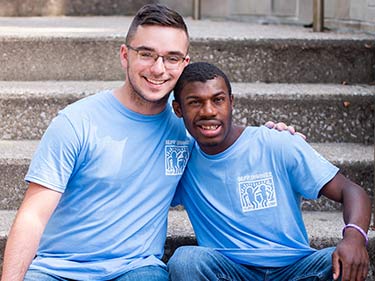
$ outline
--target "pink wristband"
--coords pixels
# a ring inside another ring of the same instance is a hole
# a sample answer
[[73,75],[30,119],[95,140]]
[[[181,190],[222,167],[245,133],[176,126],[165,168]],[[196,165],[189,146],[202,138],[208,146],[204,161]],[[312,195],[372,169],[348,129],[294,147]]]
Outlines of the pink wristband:
[[366,233],[362,228],[355,224],[349,224],[345,225],[342,231],[342,235],[344,236],[345,230],[348,228],[353,228],[355,229],[364,237],[365,241],[365,245],[367,248],[368,242],[368,237]]

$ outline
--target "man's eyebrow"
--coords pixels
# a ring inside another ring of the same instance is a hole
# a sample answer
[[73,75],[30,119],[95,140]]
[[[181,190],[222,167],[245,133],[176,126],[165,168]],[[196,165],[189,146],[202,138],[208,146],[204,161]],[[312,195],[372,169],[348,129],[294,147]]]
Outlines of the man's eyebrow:
[[[147,46],[142,46],[142,45],[138,47],[135,48],[138,50],[143,50],[147,51],[158,52],[155,49]],[[178,55],[183,57],[185,56],[182,52],[178,51],[169,51],[165,54],[172,55]]]
[[135,47],[135,49],[140,50],[154,51],[156,50],[150,47],[144,46],[140,45],[142,46]]
[[193,93],[190,93],[186,95],[185,96],[186,99],[190,99],[199,98],[199,96]]
[[178,55],[184,57],[185,56],[182,52],[178,51],[170,51],[168,52],[167,53],[167,54],[172,55]]

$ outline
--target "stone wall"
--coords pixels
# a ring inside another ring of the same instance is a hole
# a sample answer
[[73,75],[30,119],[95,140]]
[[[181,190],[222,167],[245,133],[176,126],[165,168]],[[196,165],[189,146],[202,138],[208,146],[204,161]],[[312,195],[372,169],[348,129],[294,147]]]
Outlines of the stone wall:
[[[164,3],[188,17],[193,15],[193,4],[196,0],[0,0],[0,16],[79,16],[102,15],[133,15],[144,3],[157,2]],[[201,4],[200,9],[202,18],[211,18],[241,20],[261,23],[265,24],[269,23],[308,24],[312,23],[313,0],[265,0],[261,1],[255,0],[199,0]],[[340,29],[360,30],[375,34],[375,0],[325,0],[325,26],[329,28]]]
[[[313,0],[266,0],[262,1],[254,0],[200,0],[201,4],[201,12],[202,18],[224,18],[228,19],[256,21],[262,23],[278,23],[309,24],[312,22],[313,6]],[[358,30],[375,33],[375,0],[326,0],[324,4],[325,16],[325,27],[336,29],[349,29]],[[178,10],[186,16],[191,16],[194,0],[182,1],[162,0],[158,2],[164,3]]]

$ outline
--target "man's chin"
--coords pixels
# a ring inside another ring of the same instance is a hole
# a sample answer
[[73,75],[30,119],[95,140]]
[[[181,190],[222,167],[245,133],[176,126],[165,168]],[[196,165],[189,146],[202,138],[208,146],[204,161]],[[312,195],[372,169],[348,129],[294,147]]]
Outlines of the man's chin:
[[155,96],[157,95],[151,96],[147,96],[143,94],[137,93],[139,94],[137,94],[139,98],[148,103],[157,104],[162,104],[167,102],[168,101],[170,92],[166,94],[158,94],[156,98]]
[[218,142],[213,140],[198,140],[198,144],[202,147],[212,148],[218,145]]
[[168,101],[169,97],[169,93],[160,98],[158,99],[150,100],[148,101],[152,103],[159,104],[166,103]]

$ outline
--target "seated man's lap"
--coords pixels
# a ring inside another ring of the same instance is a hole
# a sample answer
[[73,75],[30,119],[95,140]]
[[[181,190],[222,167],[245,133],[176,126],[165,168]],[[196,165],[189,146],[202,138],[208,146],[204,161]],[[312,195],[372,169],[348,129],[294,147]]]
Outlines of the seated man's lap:
[[159,266],[143,266],[145,267],[140,267],[127,272],[121,276],[114,279],[113,281],[138,281],[142,280],[146,281],[168,281],[168,273],[166,269],[166,268]]
[[34,269],[29,269],[26,273],[24,279],[24,281],[69,281],[69,279],[63,278],[58,276],[52,275],[40,270]]
[[[111,280],[112,281],[137,281],[141,280],[154,281],[168,281],[168,273],[166,268],[158,266],[143,266],[145,267],[140,267],[127,272]],[[29,269],[25,276],[24,281],[74,281],[74,280],[52,275],[42,271],[34,269]]]
[[219,280],[262,280],[267,277],[270,280],[332,280],[332,254],[335,248],[328,248],[317,251],[310,255],[301,259],[295,263],[286,267],[274,268],[268,268],[246,266],[237,264],[220,253],[212,249],[194,246],[187,246],[178,248],[170,260],[168,264],[169,273],[172,280],[197,280],[204,278],[211,280],[210,278],[215,278]]
[[288,266],[272,271],[271,280],[286,280],[295,281],[302,280],[306,281],[309,280],[313,281],[324,280],[326,281],[333,280],[332,263],[332,253],[336,249],[332,247],[319,250],[308,256],[307,256]]

